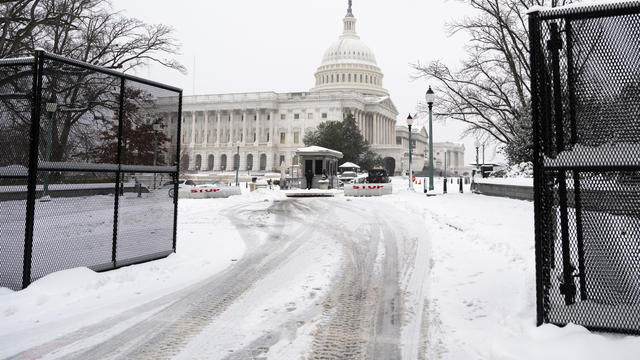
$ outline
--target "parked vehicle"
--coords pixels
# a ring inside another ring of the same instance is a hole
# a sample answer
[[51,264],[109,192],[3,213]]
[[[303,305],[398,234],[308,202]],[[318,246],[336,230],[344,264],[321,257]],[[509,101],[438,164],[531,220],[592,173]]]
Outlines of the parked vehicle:
[[373,169],[368,172],[367,183],[387,183],[391,182],[391,180],[387,173],[388,172],[384,169]]
[[340,182],[344,183],[348,183],[352,181],[357,178],[357,174],[354,172],[350,171],[346,171],[339,175],[338,174],[338,178]]
[[[189,180],[179,180],[178,184],[178,188],[180,189],[190,187],[195,187],[196,185],[195,181]],[[174,196],[174,183],[175,182],[171,181],[163,184],[161,188],[166,189],[168,189],[169,198]]]

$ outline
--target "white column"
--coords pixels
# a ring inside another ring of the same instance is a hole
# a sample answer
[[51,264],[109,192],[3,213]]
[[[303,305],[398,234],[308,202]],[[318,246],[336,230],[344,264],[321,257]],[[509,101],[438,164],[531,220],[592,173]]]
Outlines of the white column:
[[256,133],[255,145],[256,147],[259,145],[260,141],[260,134],[261,136],[260,127],[260,110],[258,109],[256,109],[256,116],[255,135]]
[[[269,142],[268,142],[270,145],[275,143],[274,136],[275,130],[275,125],[276,121],[275,117],[276,115],[274,111],[271,111],[270,114],[270,118],[271,118],[269,126]],[[269,168],[269,164],[267,162],[267,169]]]
[[[195,144],[196,123],[196,115],[195,111],[192,111],[191,114],[192,117],[191,122],[191,134],[190,145],[193,147]],[[194,158],[194,164],[195,162],[195,156]]]
[[390,119],[388,118],[386,118],[385,126],[386,132],[386,143],[387,145],[391,144],[391,140],[390,123]]
[[[234,130],[235,126],[234,125],[234,120],[233,111],[232,109],[229,113],[229,120],[230,118],[229,125],[229,138],[228,142],[229,144],[233,144],[234,147],[236,139],[234,137]],[[227,162],[228,164],[229,162],[229,158]]]
[[391,144],[391,140],[390,125],[390,119],[387,118],[385,123],[387,135],[387,139],[386,143],[389,144]]
[[205,110],[204,115],[204,119],[205,123],[204,132],[203,142],[205,146],[207,145],[209,141],[208,136],[208,130],[209,116],[209,111],[207,110]]
[[388,122],[387,118],[383,116],[383,121],[382,125],[383,131],[383,142],[385,145],[388,144]]
[[380,115],[376,114],[373,123],[374,135],[373,140],[375,144],[379,144],[380,142],[380,127],[378,126],[380,123]]
[[241,141],[242,145],[245,145],[247,142],[247,123],[248,123],[247,119],[247,115],[246,111],[243,111],[242,118],[242,127],[241,132],[242,130],[241,138],[242,140]]
[[379,118],[378,114],[374,114],[373,123],[373,142],[374,144],[378,144],[380,142],[378,141],[379,135],[378,122]]
[[220,115],[220,111],[216,111],[216,147],[219,147],[220,145],[221,124]]

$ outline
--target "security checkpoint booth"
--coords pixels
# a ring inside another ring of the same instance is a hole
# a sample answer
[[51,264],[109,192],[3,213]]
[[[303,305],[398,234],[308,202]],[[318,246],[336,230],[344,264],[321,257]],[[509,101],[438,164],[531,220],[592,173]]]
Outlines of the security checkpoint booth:
[[341,152],[317,146],[302,148],[297,149],[296,153],[300,162],[302,178],[302,187],[307,189],[307,182],[306,175],[309,170],[313,173],[311,188],[316,189],[334,189],[338,187],[338,180],[337,173],[339,160],[343,158],[343,154]]
[[344,172],[345,171],[351,171],[356,172],[356,173],[360,171],[360,166],[351,162],[347,162],[339,166],[339,170]]

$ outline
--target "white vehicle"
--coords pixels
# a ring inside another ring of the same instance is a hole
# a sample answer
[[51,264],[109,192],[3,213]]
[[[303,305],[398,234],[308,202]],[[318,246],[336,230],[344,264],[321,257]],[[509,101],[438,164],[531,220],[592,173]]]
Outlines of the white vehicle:
[[338,179],[343,183],[348,183],[357,178],[357,174],[354,172],[350,171],[346,171],[344,172],[338,176]]

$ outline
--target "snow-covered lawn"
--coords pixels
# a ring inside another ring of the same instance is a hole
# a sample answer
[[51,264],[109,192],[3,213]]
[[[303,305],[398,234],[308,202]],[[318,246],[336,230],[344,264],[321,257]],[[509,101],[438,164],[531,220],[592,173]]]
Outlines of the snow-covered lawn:
[[430,283],[427,305],[428,318],[427,359],[581,359],[638,359],[640,352],[640,337],[593,333],[573,324],[562,329],[552,325],[535,326],[535,282],[533,202],[523,201],[469,194],[450,193],[420,201],[413,201],[409,195],[401,194],[399,199],[418,211],[424,211],[424,217],[431,239]]

